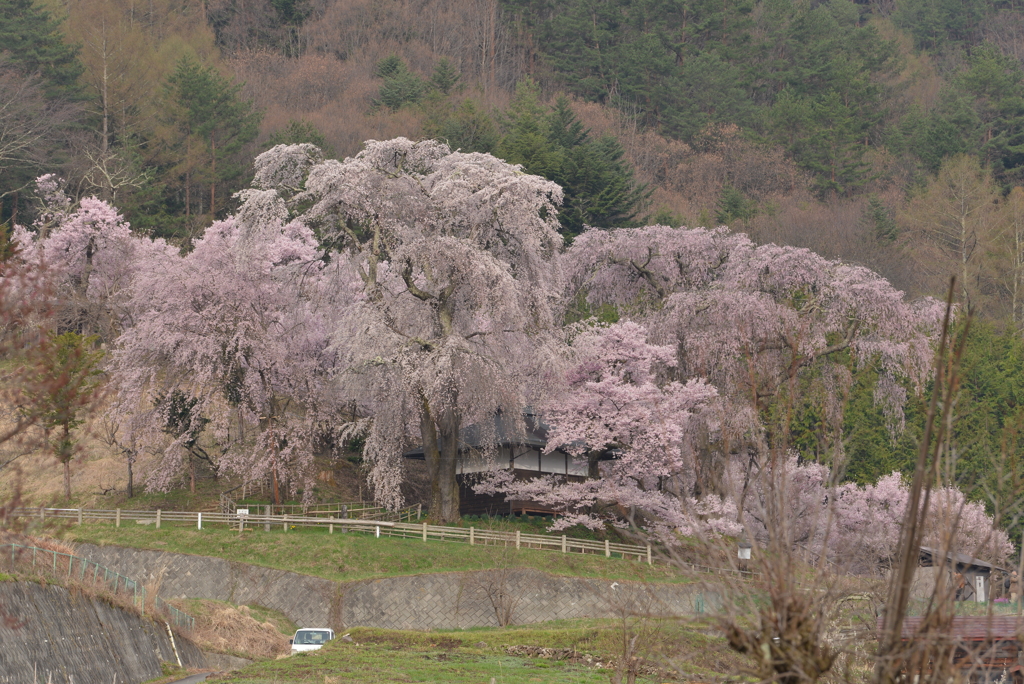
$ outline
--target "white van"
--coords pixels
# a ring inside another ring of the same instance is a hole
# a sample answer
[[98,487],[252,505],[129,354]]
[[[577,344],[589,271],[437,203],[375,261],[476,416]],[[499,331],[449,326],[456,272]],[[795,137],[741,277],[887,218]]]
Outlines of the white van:
[[297,630],[293,638],[289,640],[292,654],[303,652],[318,650],[327,642],[335,638],[335,634],[333,630],[325,628],[305,628]]

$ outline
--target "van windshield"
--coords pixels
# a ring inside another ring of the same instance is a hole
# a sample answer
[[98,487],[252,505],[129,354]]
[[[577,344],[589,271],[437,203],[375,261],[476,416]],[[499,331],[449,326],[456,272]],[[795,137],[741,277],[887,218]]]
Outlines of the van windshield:
[[294,644],[301,645],[307,645],[322,644],[330,640],[330,631],[326,630],[310,630],[308,631],[298,631],[295,636],[294,640]]

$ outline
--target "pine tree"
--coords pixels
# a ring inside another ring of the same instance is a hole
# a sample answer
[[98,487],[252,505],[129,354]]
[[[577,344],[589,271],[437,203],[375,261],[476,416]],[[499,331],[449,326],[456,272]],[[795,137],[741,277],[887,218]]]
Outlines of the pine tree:
[[507,113],[507,133],[498,148],[498,155],[512,163],[522,164],[527,172],[542,176],[561,185],[564,192],[564,201],[558,215],[563,235],[570,237],[580,234],[587,226],[606,228],[629,225],[650,195],[649,189],[635,181],[632,170],[623,160],[624,152],[616,139],[607,136],[594,140],[572,111],[568,100],[562,97],[551,110],[540,104],[538,88],[531,82],[523,82],[517,88],[517,95]]
[[[255,139],[262,113],[254,110],[252,102],[239,99],[241,87],[210,67],[202,65],[185,55],[165,84],[165,96],[169,106],[167,121],[172,128],[172,139],[176,160],[173,170],[183,181],[184,200],[182,208],[187,218],[194,213],[213,215],[223,207],[224,201],[239,185],[244,166],[235,158],[243,147]],[[202,186],[208,187],[208,194],[197,191]]]
[[23,190],[44,169],[55,171],[66,161],[65,132],[80,118],[79,101],[82,96],[77,80],[82,71],[77,48],[64,43],[58,22],[31,0],[0,0],[0,136],[0,223],[7,218],[16,218],[19,208],[28,204]]
[[48,98],[75,98],[80,96],[77,80],[84,69],[78,59],[78,48],[64,43],[59,23],[51,18],[49,14],[29,0],[0,0],[0,14],[4,19],[0,24],[0,45],[15,67],[25,74],[39,74],[45,85],[45,93]]

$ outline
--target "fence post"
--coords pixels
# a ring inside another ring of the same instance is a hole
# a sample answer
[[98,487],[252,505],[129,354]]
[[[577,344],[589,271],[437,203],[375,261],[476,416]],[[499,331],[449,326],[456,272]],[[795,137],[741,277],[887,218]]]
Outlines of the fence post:
[[270,506],[267,504],[264,508],[264,514],[268,519],[265,523],[264,528],[265,532],[271,532],[271,523],[269,522],[269,517],[271,514]]
[[378,538],[380,537],[380,526],[378,525],[379,526],[375,526],[375,537]]
[[329,534],[333,534],[333,523],[329,523]]
[[651,565],[652,563],[651,546],[648,544],[646,548],[647,556],[647,561],[648,565]]
[[115,526],[117,528],[119,528],[121,523],[121,510],[122,509],[118,508],[116,509]]
[[469,533],[469,543],[470,545],[474,545],[474,535],[475,529],[471,525]]
[[417,517],[418,521],[421,517],[422,513],[422,503],[418,503],[417,506]]
[[610,543],[608,539],[606,539],[605,542],[605,556],[610,558],[611,553],[610,552]]
[[160,529],[161,525],[161,509],[157,509],[156,514],[156,529]]
[[283,531],[287,532],[288,528],[288,522],[287,515],[283,513],[282,515],[283,525]]
[[521,531],[517,529],[515,537],[516,541],[516,549],[520,549],[521,541]]
[[202,529],[202,512],[198,512],[197,515],[197,529],[200,530]]
[[427,527],[428,527],[426,522],[422,522],[422,538],[423,542],[427,541],[428,532]]
[[82,510],[80,507],[77,511],[77,522],[80,527],[83,523],[83,515]]
[[561,552],[566,554],[567,550],[567,542],[566,535],[561,535]]

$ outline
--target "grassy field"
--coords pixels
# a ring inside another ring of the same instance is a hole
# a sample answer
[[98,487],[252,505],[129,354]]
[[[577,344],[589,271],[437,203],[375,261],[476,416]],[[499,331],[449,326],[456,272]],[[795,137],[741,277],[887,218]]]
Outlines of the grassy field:
[[676,582],[690,581],[672,567],[593,555],[572,554],[526,549],[510,551],[504,548],[451,542],[409,540],[383,536],[379,539],[365,533],[329,534],[324,529],[302,528],[286,531],[247,530],[243,536],[223,528],[197,530],[193,527],[164,525],[159,531],[151,525],[124,524],[120,529],[108,523],[62,526],[49,532],[66,541],[120,546],[210,556],[321,577],[335,581],[350,581],[370,578],[428,573],[479,570],[510,565],[532,568],[553,574],[597,578]]
[[[360,684],[424,682],[448,682],[454,684],[485,684],[493,679],[496,684],[558,683],[577,684],[607,684],[622,642],[622,628],[613,620],[576,620],[535,626],[443,632],[415,632],[361,628],[349,630],[351,643],[336,639],[320,651],[251,665],[238,672],[206,681],[222,684],[288,684],[302,682]],[[725,673],[734,673],[743,668],[743,660],[729,650],[723,638],[708,635],[705,626],[673,622],[659,623],[644,652],[651,667],[638,681],[646,683],[710,678]],[[509,646],[541,646],[552,649],[574,649],[581,657],[571,660],[508,654]]]

